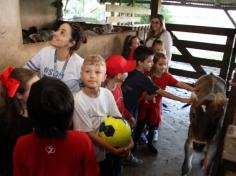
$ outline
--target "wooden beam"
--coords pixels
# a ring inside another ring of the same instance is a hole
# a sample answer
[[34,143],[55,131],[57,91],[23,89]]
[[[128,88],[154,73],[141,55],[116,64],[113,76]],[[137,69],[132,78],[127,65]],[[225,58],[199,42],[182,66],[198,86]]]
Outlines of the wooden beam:
[[196,72],[181,70],[182,69],[169,68],[169,70],[171,74],[185,77],[197,79],[205,73],[203,73]]
[[196,33],[208,34],[215,35],[224,35],[222,36],[234,35],[236,33],[236,29],[228,28],[219,28],[211,27],[199,26],[187,25],[171,24],[167,24],[167,29],[170,31],[176,31]]
[[193,65],[198,64],[205,66],[215,67],[217,68],[221,68],[222,66],[222,62],[217,60],[207,59],[196,57],[188,57],[180,55],[173,54],[172,57],[172,59],[171,60],[179,62],[183,62],[193,64]]
[[232,48],[234,40],[234,38],[235,34],[231,35],[228,35],[227,38],[226,42],[227,48],[225,50],[222,62],[222,65],[224,65],[220,71],[220,78],[221,76],[224,80],[228,80],[227,79],[229,76],[229,71],[230,67],[232,64],[232,52],[233,52]]
[[[189,52],[185,46],[181,45],[175,45],[175,44],[174,42],[174,46],[176,46],[176,48],[180,51],[183,56],[188,57],[192,57],[191,53]],[[200,66],[202,65],[196,64],[192,64],[190,63],[195,70],[195,71],[200,73],[202,74],[206,74],[205,70]],[[173,37],[174,41],[178,40],[178,39],[174,34]]]
[[200,42],[195,42],[183,40],[174,40],[174,44],[177,46],[182,46],[186,48],[190,48],[199,49],[213,51],[223,52],[225,51],[227,47],[225,45],[217,44],[206,43]]
[[158,13],[158,1],[160,0],[151,0],[151,16],[152,16]]
[[126,13],[131,13],[131,14],[133,13],[138,14],[151,15],[151,10],[146,8],[137,7],[123,6],[111,5],[107,4],[106,7],[106,12],[111,12]]

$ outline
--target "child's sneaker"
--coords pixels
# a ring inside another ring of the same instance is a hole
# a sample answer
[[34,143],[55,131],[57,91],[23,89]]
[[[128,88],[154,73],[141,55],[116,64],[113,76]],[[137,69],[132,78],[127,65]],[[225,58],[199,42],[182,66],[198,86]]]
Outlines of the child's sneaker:
[[133,155],[131,152],[124,160],[124,162],[123,160],[124,165],[128,165],[136,167],[137,166],[141,165],[143,162],[143,160],[136,158],[138,157],[133,156]]
[[139,144],[147,144],[148,142],[147,138],[144,132],[143,131],[140,137]]
[[154,142],[158,141],[158,136],[159,138],[158,134],[159,136],[157,128],[155,131],[154,129],[154,134],[153,141],[156,141]]

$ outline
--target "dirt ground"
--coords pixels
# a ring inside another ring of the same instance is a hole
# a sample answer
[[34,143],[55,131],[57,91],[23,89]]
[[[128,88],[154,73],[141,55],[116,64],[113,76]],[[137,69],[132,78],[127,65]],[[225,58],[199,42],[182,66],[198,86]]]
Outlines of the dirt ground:
[[[163,118],[161,127],[159,131],[159,140],[154,144],[158,147],[159,154],[156,156],[150,153],[146,145],[139,145],[134,155],[142,159],[143,159],[144,163],[140,166],[137,167],[125,166],[124,171],[124,176],[177,176],[181,175],[181,170],[182,164],[184,157],[184,144],[187,136],[187,132],[189,123],[189,117],[188,115],[189,111],[189,107],[182,109],[183,104],[175,101],[163,98],[163,103],[167,105],[167,108],[163,108]],[[199,154],[195,154],[192,161],[193,165],[191,176],[202,176],[202,170],[200,166],[200,158]],[[166,89],[166,90],[179,96],[186,97],[190,97],[190,92],[180,89],[171,87]]]

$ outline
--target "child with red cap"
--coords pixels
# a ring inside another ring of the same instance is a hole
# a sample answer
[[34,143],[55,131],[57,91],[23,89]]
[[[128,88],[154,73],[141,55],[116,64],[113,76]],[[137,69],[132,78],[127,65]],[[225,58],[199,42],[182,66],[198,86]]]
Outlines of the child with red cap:
[[[127,61],[123,56],[119,55],[110,55],[112,56],[108,57],[106,61],[107,77],[105,81],[105,87],[109,89],[112,93],[116,102],[118,108],[123,117],[127,119],[132,129],[133,128],[135,127],[136,121],[135,119],[129,111],[125,108],[123,98],[123,94],[120,85],[127,77],[129,72],[133,71],[136,67],[136,65],[135,60],[129,60]],[[143,161],[135,157],[130,153],[124,161],[125,163],[133,166],[137,166],[143,163]]]
[[123,96],[121,88],[119,84],[119,83],[124,81],[126,78],[128,74],[127,73],[134,70],[135,68],[135,61],[128,61],[123,57],[120,55],[111,55],[106,61],[107,73],[107,77],[105,83],[105,87],[109,89],[112,93],[114,97],[119,110],[123,117],[127,119],[129,122],[131,127],[134,128],[135,124],[135,120],[134,117],[132,117],[131,113],[125,108],[123,100]]

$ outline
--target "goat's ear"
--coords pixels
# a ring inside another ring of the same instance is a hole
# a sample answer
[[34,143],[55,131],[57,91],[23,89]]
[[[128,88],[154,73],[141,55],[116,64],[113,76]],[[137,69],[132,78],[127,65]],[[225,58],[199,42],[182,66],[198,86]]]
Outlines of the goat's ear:
[[215,99],[214,102],[217,108],[219,108],[223,107],[226,103],[227,100],[225,94],[223,93],[218,93],[215,95]]

